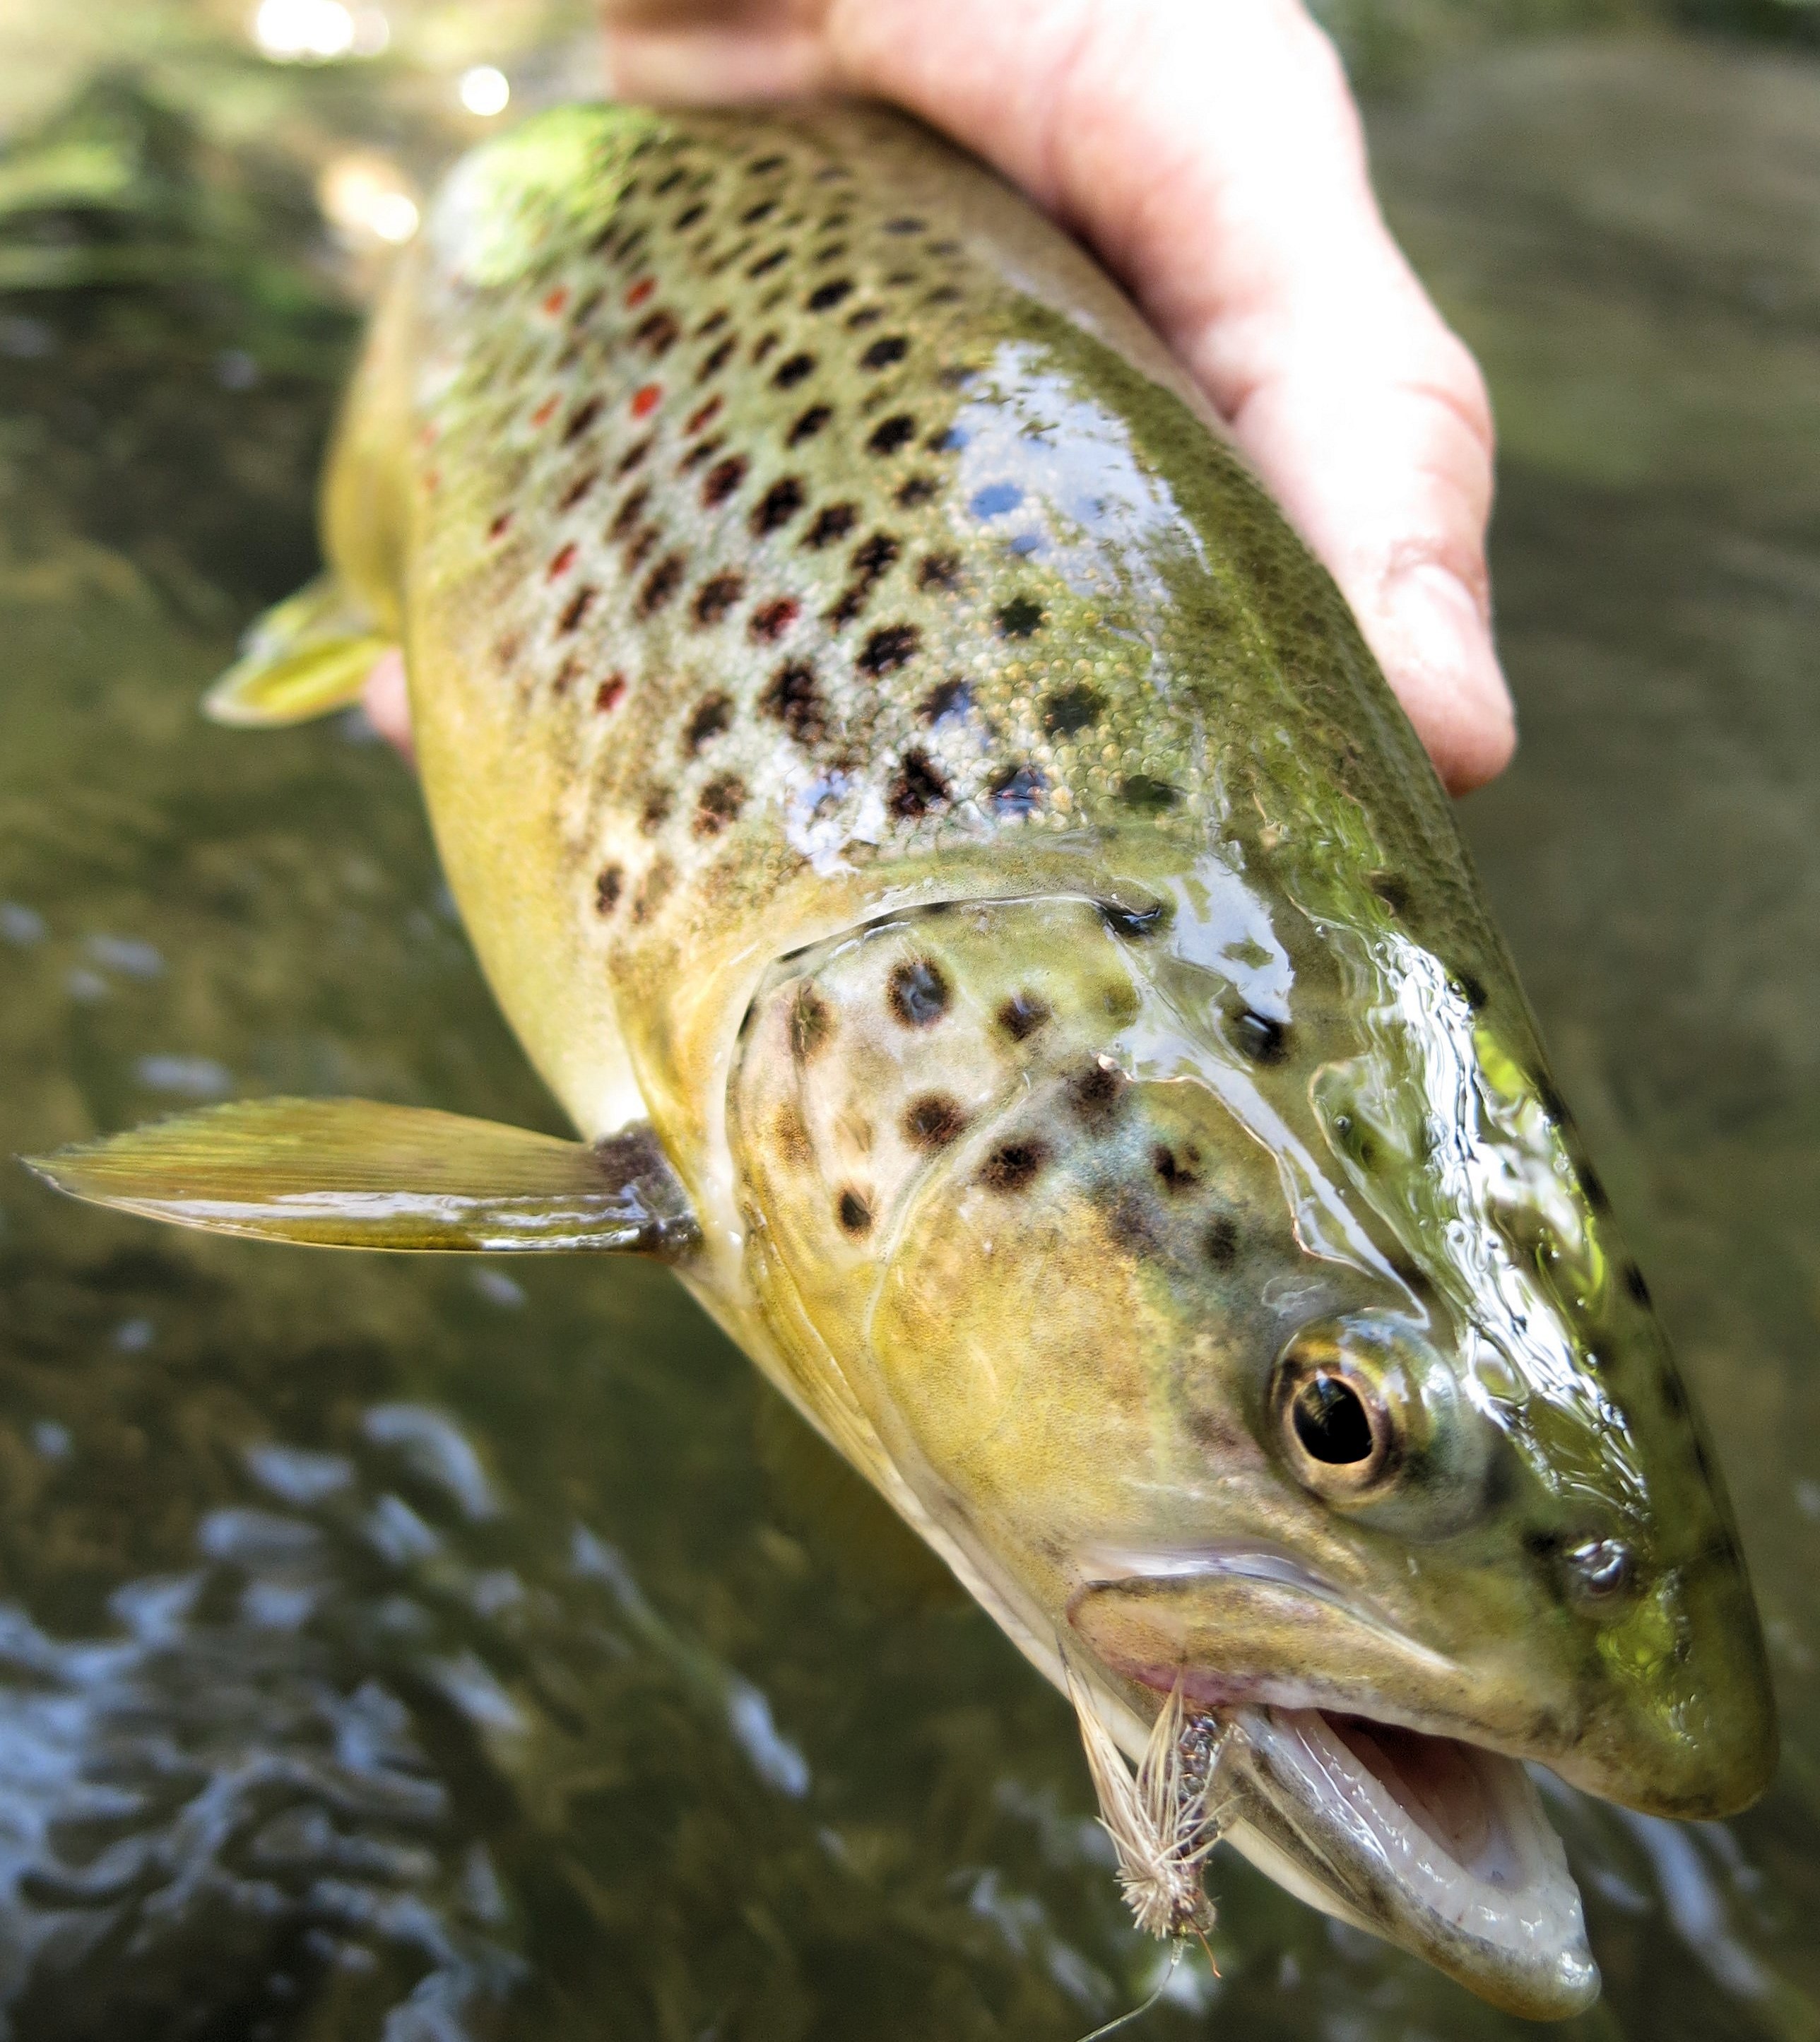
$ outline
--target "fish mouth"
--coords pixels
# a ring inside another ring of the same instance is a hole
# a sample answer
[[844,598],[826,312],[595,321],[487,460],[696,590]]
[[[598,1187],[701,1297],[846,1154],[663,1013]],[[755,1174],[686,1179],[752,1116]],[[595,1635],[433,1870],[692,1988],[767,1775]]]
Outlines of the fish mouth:
[[[1221,1776],[1233,1820],[1225,1840],[1297,1897],[1420,1956],[1493,2004],[1531,2019],[1561,2019],[1582,2010],[1597,1996],[1600,1977],[1587,1944],[1580,1894],[1523,1761],[1466,1737],[1390,1721],[1345,1695],[1297,1681],[1280,1698],[1237,1693],[1217,1669],[1130,1661],[1094,1640],[1094,1654],[1107,1672],[1165,1695],[1180,1685],[1187,1706],[1214,1716],[1233,1731]],[[1271,1554],[1199,1555],[1184,1572],[1257,1573],[1281,1585],[1297,1563]],[[1092,1583],[1075,1601],[1117,1593],[1129,1576]],[[1161,1570],[1152,1564],[1134,1571],[1153,1581]]]

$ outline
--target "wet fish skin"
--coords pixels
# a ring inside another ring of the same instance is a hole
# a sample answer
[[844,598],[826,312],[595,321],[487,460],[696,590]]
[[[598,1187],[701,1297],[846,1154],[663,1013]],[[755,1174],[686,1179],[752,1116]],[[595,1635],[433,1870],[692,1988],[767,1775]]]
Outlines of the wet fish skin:
[[[346,413],[326,494],[328,548],[358,625],[403,643],[423,785],[449,878],[491,981],[535,1062],[591,1139],[648,1117],[699,1224],[683,1279],[759,1364],[919,1528],[1052,1679],[1079,1655],[1128,1751],[1174,1685],[1255,1736],[1249,1847],[1290,1883],[1524,2012],[1568,2012],[1596,1987],[1573,1904],[1532,1948],[1422,1899],[1395,1867],[1363,1859],[1301,1792],[1280,1712],[1320,1709],[1546,1763],[1589,1788],[1663,1814],[1708,1815],[1749,1799],[1774,1763],[1774,1726],[1751,1594],[1711,1452],[1566,1113],[1440,786],[1332,585],[1231,453],[1185,376],[1087,258],[982,172],[894,115],[831,106],[759,116],[564,109],[480,151],[453,173],[379,323]],[[1373,1424],[1369,1481],[1298,1444],[1296,1388],[1313,1377],[1354,1383]]]

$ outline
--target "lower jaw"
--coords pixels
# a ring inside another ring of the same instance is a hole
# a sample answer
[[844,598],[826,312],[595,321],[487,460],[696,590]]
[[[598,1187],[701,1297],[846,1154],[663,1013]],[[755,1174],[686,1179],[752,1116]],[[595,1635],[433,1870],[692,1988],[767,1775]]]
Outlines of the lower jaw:
[[1531,2018],[1562,2018],[1588,2006],[1598,1992],[1599,1975],[1585,1944],[1577,1891],[1520,1765],[1478,1748],[1354,1717],[1249,1706],[1218,1711],[1241,1734],[1240,1820],[1229,1841],[1279,1883],[1313,1904],[1421,1956],[1492,2002]]

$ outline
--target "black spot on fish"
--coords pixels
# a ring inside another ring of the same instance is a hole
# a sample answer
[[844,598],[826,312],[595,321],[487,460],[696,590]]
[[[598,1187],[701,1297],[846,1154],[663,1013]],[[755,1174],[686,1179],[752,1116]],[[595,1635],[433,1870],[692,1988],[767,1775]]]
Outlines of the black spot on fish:
[[1686,1415],[1688,1406],[1684,1389],[1672,1370],[1664,1370],[1660,1379],[1660,1396],[1665,1412],[1672,1418],[1680,1419]]
[[635,331],[633,336],[633,342],[645,347],[655,358],[663,355],[680,336],[680,327],[675,316],[667,311],[660,310],[648,316]]
[[1158,1144],[1153,1149],[1151,1159],[1153,1169],[1166,1191],[1173,1194],[1195,1187],[1201,1180],[1201,1174],[1197,1167],[1200,1153],[1191,1145],[1180,1156],[1167,1144]]
[[705,382],[721,370],[730,358],[736,346],[736,338],[729,336],[717,343],[702,363],[696,378],[698,384]]
[[700,791],[692,832],[698,839],[716,836],[737,817],[744,804],[747,792],[744,783],[736,774],[725,774],[710,780]]
[[1111,1126],[1122,1110],[1127,1095],[1128,1080],[1117,1066],[1097,1060],[1091,1063],[1068,1085],[1069,1103],[1077,1119],[1092,1132],[1102,1133]]
[[902,962],[893,969],[888,984],[887,997],[891,1010],[901,1025],[919,1027],[931,1025],[946,1011],[951,996],[946,977],[933,961],[920,958]]
[[659,858],[654,862],[640,884],[632,910],[633,921],[642,923],[660,907],[674,885],[675,876],[674,866],[667,858]]
[[749,166],[748,174],[755,176],[771,174],[783,168],[787,159],[782,154],[771,154],[755,160]]
[[855,572],[870,583],[881,578],[898,559],[900,549],[898,540],[889,533],[875,532],[854,550],[851,564]]
[[670,814],[673,804],[673,792],[668,786],[657,786],[649,790],[642,807],[640,820],[640,829],[645,835],[654,835],[661,827]]
[[1545,1074],[1538,1072],[1533,1080],[1534,1088],[1547,1118],[1558,1126],[1564,1126],[1568,1118],[1566,1105],[1558,1091]]
[[716,576],[703,584],[695,599],[692,611],[698,624],[709,626],[721,621],[738,602],[744,591],[744,580],[736,573]]
[[851,315],[846,323],[850,330],[859,330],[876,323],[884,316],[882,308],[876,306],[866,308]]
[[934,478],[925,475],[915,475],[907,479],[895,492],[894,500],[901,507],[911,508],[932,499],[939,494],[939,485]]
[[777,249],[748,267],[746,273],[749,278],[756,279],[774,270],[787,260],[790,251],[787,247]]
[[730,696],[719,691],[703,698],[690,721],[684,732],[683,749],[686,755],[693,756],[711,739],[723,733],[732,725],[734,709]]
[[684,430],[686,436],[693,437],[717,416],[724,407],[724,399],[717,394],[698,407],[686,422]]
[[813,670],[806,664],[794,663],[783,667],[774,678],[763,698],[761,707],[782,725],[791,736],[805,747],[812,746],[826,734],[827,710],[816,683]]
[[941,1095],[930,1094],[914,1100],[906,1110],[902,1124],[904,1138],[915,1148],[935,1149],[948,1145],[965,1129],[966,1115],[957,1101]]
[[862,671],[877,677],[905,665],[920,648],[920,633],[914,625],[901,624],[877,629],[869,637],[856,661]]
[[805,548],[819,550],[846,536],[858,522],[858,506],[851,502],[840,502],[824,507],[816,515],[800,542]]
[[1044,613],[1040,605],[1027,598],[1019,597],[1001,607],[996,614],[996,624],[1001,635],[1011,638],[1024,638],[1031,636],[1042,622]]
[[597,913],[603,916],[610,914],[618,904],[622,893],[624,877],[622,867],[616,863],[604,867],[597,876],[595,885],[595,905]]
[[812,293],[805,302],[805,308],[812,312],[830,309],[841,303],[851,292],[854,287],[851,280],[843,278],[831,281],[820,286]]
[[906,236],[925,231],[927,224],[923,219],[913,216],[900,216],[885,222],[884,231],[895,236]]
[[1393,914],[1401,916],[1407,913],[1413,897],[1409,884],[1400,874],[1387,870],[1378,870],[1367,874],[1367,884]]
[[654,444],[654,436],[648,436],[637,442],[624,454],[617,465],[615,472],[620,479],[636,470],[648,457]]
[[1610,1212],[1610,1201],[1602,1182],[1589,1164],[1582,1161],[1578,1166],[1578,1176],[1581,1190],[1589,1208],[1596,1214],[1603,1214]]
[[916,435],[916,420],[908,414],[900,414],[887,418],[876,428],[866,442],[867,449],[875,455],[888,456],[896,453]]
[[639,592],[635,606],[640,618],[649,618],[666,606],[682,579],[686,566],[686,557],[679,552],[667,555],[654,566]]
[[958,586],[962,564],[959,556],[950,553],[926,556],[919,565],[918,583],[920,588],[939,587],[951,591]]
[[1475,1011],[1482,1011],[1487,1004],[1488,996],[1483,983],[1475,974],[1464,969],[1456,969],[1452,974],[1453,980],[1470,1008]]
[[799,988],[792,1008],[790,1019],[791,1044],[795,1056],[800,1061],[808,1062],[832,1036],[834,1028],[833,1017],[828,1005],[812,988],[805,985]]
[[1023,1191],[1034,1180],[1050,1158],[1046,1145],[1038,1139],[1028,1138],[1002,1144],[988,1157],[981,1171],[981,1181],[992,1191],[1008,1195]]
[[1238,1229],[1233,1219],[1223,1214],[1212,1220],[1203,1232],[1202,1244],[1203,1256],[1210,1266],[1220,1269],[1229,1268],[1236,1260],[1238,1246]]
[[1043,706],[1042,721],[1046,731],[1053,736],[1070,736],[1095,723],[1103,708],[1102,698],[1091,687],[1078,685],[1051,696]]
[[1243,1054],[1257,1064],[1270,1065],[1283,1062],[1289,1050],[1289,1027],[1286,1021],[1246,1008],[1232,1018],[1231,1027],[1235,1042]]
[[584,585],[576,589],[559,618],[556,629],[560,635],[569,635],[578,629],[595,598],[597,592],[591,586]]
[[696,338],[705,338],[717,331],[728,323],[730,315],[728,308],[721,308],[712,313],[697,330]]
[[952,720],[965,717],[971,706],[970,687],[965,680],[958,676],[950,678],[934,687],[919,706],[917,713],[921,721],[935,728]]
[[773,380],[777,388],[786,389],[793,388],[813,373],[816,364],[815,356],[806,352],[799,352],[786,359],[774,375]]
[[707,206],[698,201],[686,208],[673,222],[673,231],[682,232],[699,222],[707,212]]
[[839,1223],[843,1231],[855,1237],[862,1237],[869,1232],[873,1224],[873,1214],[867,1200],[857,1191],[849,1188],[842,1191],[837,1201],[836,1213]]
[[832,407],[824,404],[817,404],[809,408],[795,421],[786,437],[786,444],[793,447],[814,437],[820,432],[832,416]]
[[1010,996],[1000,1007],[995,1017],[997,1027],[1013,1042],[1022,1042],[1044,1027],[1051,1017],[1051,1009],[1038,995],[1021,990]]
[[909,344],[907,338],[900,335],[883,337],[871,343],[861,357],[860,366],[864,369],[876,370],[891,365],[902,360],[908,354]]
[[1176,805],[1181,800],[1180,790],[1168,783],[1146,774],[1126,775],[1120,786],[1120,799],[1127,806],[1141,813],[1160,813]]
[[558,510],[566,512],[574,508],[587,497],[595,486],[598,479],[598,470],[591,468],[583,472],[572,480],[559,500]]
[[1004,817],[1029,816],[1039,807],[1046,784],[1039,768],[1027,764],[1007,769],[998,776],[988,790],[988,800],[995,813]]
[[741,225],[755,224],[768,216],[776,210],[778,203],[776,198],[767,198],[737,216]]
[[649,484],[644,484],[635,488],[624,501],[609,528],[610,537],[622,537],[631,532],[642,514],[651,493]]
[[563,434],[563,445],[570,445],[583,435],[599,416],[604,407],[604,400],[594,396],[583,402],[570,417]]
[[704,505],[711,508],[724,502],[738,489],[745,477],[748,465],[744,456],[732,455],[717,464],[703,479],[702,496]]
[[904,753],[899,774],[892,786],[888,801],[892,813],[903,820],[918,818],[950,799],[949,787],[938,769],[923,751],[913,750]]
[[1634,1301],[1646,1308],[1651,1305],[1651,1294],[1642,1271],[1633,1262],[1625,1265],[1623,1275],[1625,1289]]
[[763,537],[788,522],[803,506],[805,498],[802,481],[796,476],[783,476],[770,486],[751,514],[751,528],[755,536]]

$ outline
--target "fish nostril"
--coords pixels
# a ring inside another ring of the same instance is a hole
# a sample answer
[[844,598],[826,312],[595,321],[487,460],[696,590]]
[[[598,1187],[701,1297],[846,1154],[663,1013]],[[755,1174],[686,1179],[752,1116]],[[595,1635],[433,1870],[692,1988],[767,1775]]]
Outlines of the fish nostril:
[[1607,1538],[1585,1540],[1568,1550],[1563,1555],[1570,1588],[1577,1600],[1592,1607],[1607,1608],[1624,1597],[1635,1584],[1636,1572],[1635,1558],[1630,1547],[1622,1541]]

